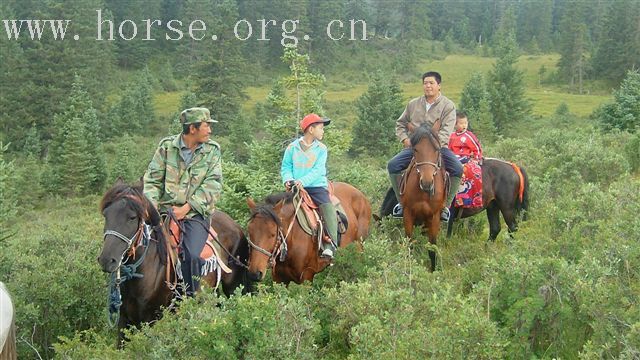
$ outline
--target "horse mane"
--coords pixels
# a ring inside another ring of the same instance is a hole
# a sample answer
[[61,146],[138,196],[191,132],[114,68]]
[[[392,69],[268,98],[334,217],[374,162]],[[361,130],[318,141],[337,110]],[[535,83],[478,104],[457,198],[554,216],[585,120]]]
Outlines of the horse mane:
[[157,242],[158,252],[162,263],[165,264],[167,254],[166,241],[167,237],[161,223],[160,216],[157,210],[149,200],[143,193],[143,187],[142,183],[131,185],[121,183],[115,185],[105,193],[100,203],[100,210],[101,212],[117,201],[122,200],[126,201],[128,206],[134,209],[138,216],[151,224],[155,233]]
[[423,124],[415,130],[410,139],[411,145],[415,147],[423,138],[427,137],[427,138],[435,149],[440,149],[441,145],[435,132],[428,124]]
[[275,193],[270,195],[265,198],[265,203],[274,206],[279,202],[284,200],[285,203],[292,203],[293,201],[293,195],[295,195],[291,192],[282,192],[278,193]]
[[278,226],[282,226],[280,219],[274,210],[274,206],[278,203],[282,201],[285,203],[293,203],[293,193],[289,192],[282,192],[280,193],[275,193],[270,195],[265,198],[264,203],[259,205],[252,211],[250,219],[252,219],[259,215],[272,219]]

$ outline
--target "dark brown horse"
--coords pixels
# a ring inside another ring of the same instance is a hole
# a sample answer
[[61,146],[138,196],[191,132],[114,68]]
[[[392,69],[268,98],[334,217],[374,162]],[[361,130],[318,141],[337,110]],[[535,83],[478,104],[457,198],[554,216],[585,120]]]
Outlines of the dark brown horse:
[[[499,159],[485,158],[482,167],[482,177],[483,207],[470,209],[454,208],[447,229],[447,237],[451,236],[454,220],[461,218],[466,218],[477,214],[486,209],[490,227],[489,240],[494,241],[501,231],[500,214],[501,212],[508,227],[509,234],[517,231],[517,215],[521,213],[525,221],[529,204],[529,182],[527,174],[523,168],[518,166],[522,179],[511,163]],[[396,201],[393,189],[389,189],[381,207],[381,216],[386,216],[391,214]]]
[[[415,226],[422,225],[431,244],[435,245],[440,227],[440,214],[445,202],[445,172],[440,152],[440,146],[437,135],[429,127],[423,126],[415,130],[411,138],[411,142],[414,153],[414,157],[407,170],[404,191],[401,196],[401,201],[403,208],[403,221],[406,237],[412,238]],[[431,262],[431,270],[434,271],[436,266],[436,252],[429,249],[429,255]]]
[[[306,233],[295,218],[296,209],[294,205],[292,193],[278,193],[265,198],[265,204],[257,206],[251,198],[247,202],[252,212],[248,227],[249,238],[252,246],[249,258],[249,275],[252,280],[258,281],[263,278],[268,268],[272,268],[272,276],[274,281],[288,284],[292,281],[299,284],[305,281],[311,281],[315,275],[329,265],[330,261],[319,257],[318,243],[315,237]],[[368,235],[371,213],[371,207],[364,194],[354,187],[345,183],[335,182],[334,187],[335,196],[340,200],[348,219],[348,229],[342,236],[339,247],[345,247],[353,242],[359,242]]]
[[[174,267],[166,265],[172,261],[168,250],[169,240],[161,224],[160,214],[143,194],[141,185],[133,187],[120,182],[107,191],[101,202],[100,208],[105,219],[105,231],[103,247],[98,261],[103,271],[111,274],[110,299],[109,310],[113,315],[118,316],[118,346],[122,345],[123,336],[122,329],[131,325],[139,327],[141,323],[155,321],[161,317],[163,308],[168,307],[176,295],[175,286],[176,277]],[[222,248],[221,259],[233,272],[227,274],[223,272],[220,280],[224,293],[228,296],[241,284],[245,286],[246,291],[250,285],[246,276],[246,263],[248,259],[248,243],[240,226],[222,211],[216,211],[211,220],[211,225],[218,234],[218,240]],[[215,271],[204,277],[203,281],[213,287],[217,286],[217,275]],[[151,226],[152,231],[145,230],[145,224]]]

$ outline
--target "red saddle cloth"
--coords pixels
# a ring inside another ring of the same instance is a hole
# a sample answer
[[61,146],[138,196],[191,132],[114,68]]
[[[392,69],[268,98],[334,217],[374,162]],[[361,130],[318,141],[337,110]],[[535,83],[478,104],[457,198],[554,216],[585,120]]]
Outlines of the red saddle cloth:
[[474,208],[483,206],[482,195],[482,170],[477,160],[472,159],[463,165],[463,174],[458,192],[454,200],[454,206],[464,208]]
[[[216,255],[213,245],[213,238],[211,234],[217,237],[217,234],[213,228],[214,227],[210,227],[209,230],[210,233],[201,253],[200,258],[205,261],[210,259]],[[181,250],[179,244],[181,239],[180,228],[175,221],[171,220],[169,226],[171,242],[172,247],[180,252]]]

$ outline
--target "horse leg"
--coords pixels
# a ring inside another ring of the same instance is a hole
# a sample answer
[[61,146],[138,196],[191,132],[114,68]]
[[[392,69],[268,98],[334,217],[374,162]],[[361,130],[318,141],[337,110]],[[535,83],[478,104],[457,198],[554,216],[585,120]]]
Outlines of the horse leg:
[[513,238],[513,233],[517,231],[518,229],[517,222],[514,210],[510,208],[501,207],[501,211],[504,219],[508,227],[508,232],[510,237]]
[[463,210],[457,207],[452,207],[452,208],[449,221],[447,223],[447,232],[446,237],[449,238],[451,237],[453,228],[453,224],[457,216],[459,211],[463,211]]
[[[436,212],[431,220],[426,223],[425,225],[427,232],[430,244],[435,246],[437,243],[437,237],[439,232],[440,224],[439,225],[440,219],[440,213]],[[436,252],[433,250],[428,250],[431,263],[431,272],[435,271],[436,267]]]
[[489,240],[494,242],[501,230],[501,227],[499,215],[499,209],[495,201],[488,206],[486,210],[490,229]]
[[413,234],[414,228],[414,219],[412,215],[405,210],[405,213],[403,217],[403,222],[406,236],[410,239],[411,239]]
[[120,313],[120,318],[119,316],[117,327],[118,331],[116,343],[116,348],[118,349],[122,349],[126,340],[124,333],[124,329],[128,327],[130,323],[127,317],[121,312]]

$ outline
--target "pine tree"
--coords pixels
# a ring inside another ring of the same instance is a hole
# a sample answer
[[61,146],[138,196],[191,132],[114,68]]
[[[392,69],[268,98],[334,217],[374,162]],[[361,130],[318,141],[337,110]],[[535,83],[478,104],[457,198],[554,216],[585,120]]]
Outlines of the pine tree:
[[322,75],[312,73],[309,69],[309,56],[298,53],[296,46],[286,46],[283,61],[289,66],[290,74],[282,79],[283,83],[287,89],[293,90],[294,95],[295,113],[295,121],[302,119],[303,114],[313,112],[318,113],[322,113],[323,93],[320,89],[326,78]]
[[635,132],[640,130],[640,72],[630,70],[618,89],[614,91],[614,99],[613,103],[603,105],[595,111],[593,116],[599,120],[601,127],[605,130],[609,130],[616,129],[625,131]]
[[54,116],[53,126],[54,132],[52,139],[48,158],[51,169],[49,176],[49,187],[54,192],[67,195],[81,195],[101,190],[106,180],[105,160],[99,135],[99,126],[97,114],[79,76],[76,76],[69,98],[63,105],[64,111]]
[[473,116],[469,115],[470,119],[469,120],[470,128],[479,138],[484,143],[496,140],[497,136],[497,132],[491,111],[488,98],[483,98],[480,102],[477,110]]
[[620,0],[612,2],[603,24],[603,36],[600,37],[595,54],[592,59],[592,63],[596,77],[609,80],[617,83],[623,79],[627,71],[640,68],[640,7],[636,0]]
[[[95,40],[96,25],[95,21],[96,9],[104,9],[103,0],[79,0],[71,2],[36,1],[32,2],[15,2],[13,10],[16,19],[33,19],[36,13],[38,19],[72,19],[63,41],[58,33],[56,40],[51,32],[44,31],[41,41],[33,41],[24,36],[20,41],[19,66],[10,65],[9,79],[2,78],[0,82],[8,86],[8,91],[0,88],[3,98],[7,93],[11,103],[0,112],[8,111],[12,122],[9,126],[13,135],[18,136],[20,140],[15,146],[23,146],[23,136],[34,122],[44,141],[51,140],[50,122],[54,114],[61,112],[76,73],[85,79],[84,86],[92,99],[105,99],[108,89],[105,85],[112,74],[111,70],[114,57],[113,42]],[[72,39],[74,34],[79,34],[79,40]],[[24,103],[25,98],[29,99],[27,107]],[[8,41],[10,47],[15,41]],[[102,102],[95,105],[101,108]]]
[[228,0],[214,0],[212,12],[217,15],[211,26],[212,33],[217,34],[216,46],[195,64],[195,74],[190,78],[200,104],[210,109],[212,117],[220,122],[216,126],[218,133],[223,134],[230,134],[230,124],[239,120],[240,104],[246,97],[243,88],[244,60],[242,56],[241,42],[236,39],[233,30],[233,26],[238,16],[237,8],[234,1]]
[[582,93],[583,78],[586,72],[586,67],[587,63],[586,59],[588,47],[587,38],[587,27],[584,21],[586,9],[583,3],[577,3],[567,9],[565,14],[560,24],[561,28],[560,49],[561,57],[558,63],[559,73],[569,81],[571,89],[575,89],[576,83],[578,88],[578,93]]
[[[326,33],[328,24],[335,19],[341,19],[344,13],[344,0],[309,0],[307,13],[304,19],[307,24],[302,24],[302,29],[306,26],[311,30],[307,53],[315,64],[322,65],[323,69],[333,66],[335,59],[339,52],[341,42],[336,42],[328,38]],[[299,43],[297,47],[304,48],[303,43]]]
[[148,124],[154,119],[155,115],[152,96],[152,76],[146,67],[138,73],[133,81],[125,85],[125,88],[120,99],[109,111],[109,122],[104,125],[107,137],[119,136],[125,133],[139,134],[143,132]]
[[9,228],[11,221],[16,214],[17,204],[17,200],[14,196],[14,185],[12,182],[12,176],[14,172],[14,167],[13,162],[5,160],[4,155],[8,148],[8,144],[6,145],[0,142],[0,240],[3,240],[8,234],[5,230]]
[[479,110],[481,101],[489,96],[488,95],[486,89],[484,76],[479,72],[474,72],[464,86],[461,95],[461,100],[457,107],[471,116],[477,114]]
[[495,139],[496,130],[489,104],[489,95],[486,89],[484,77],[480,72],[475,72],[467,82],[462,90],[461,99],[458,109],[466,113],[469,120],[470,127],[482,141]]
[[135,180],[133,174],[131,166],[131,155],[129,149],[133,140],[129,135],[126,134],[120,138],[118,142],[119,146],[116,147],[115,159],[115,163],[109,177],[110,179],[109,183],[113,183],[116,179],[121,178],[127,182]]
[[25,137],[25,142],[23,150],[24,154],[25,153],[29,156],[34,158],[39,159],[42,154],[43,148],[40,136],[38,132],[37,128],[34,123],[28,131]]
[[[384,155],[391,153],[397,148],[398,143],[395,137],[395,121],[402,112],[404,107],[403,102],[402,90],[397,83],[384,77],[380,71],[374,75],[367,90],[357,101],[358,119],[352,131],[352,150],[359,153],[366,153],[373,156]],[[368,134],[377,134],[374,136],[368,136]]]
[[551,47],[552,14],[553,10],[553,0],[538,0],[540,1],[521,2],[518,8],[518,21],[517,38],[520,45],[526,44],[529,50],[536,50],[536,48],[543,51],[549,51]]
[[[323,106],[323,93],[320,88],[324,81],[324,75],[310,73],[308,66],[309,57],[298,53],[296,47],[287,45],[282,61],[289,65],[289,74],[276,82],[267,98],[265,108],[270,109],[277,117],[267,119],[264,126],[264,135],[259,138],[255,138],[249,147],[249,158],[248,163],[251,169],[258,169],[266,174],[270,174],[277,178],[278,174],[278,168],[272,165],[280,163],[284,148],[299,135],[299,122],[306,113],[314,112],[324,116]],[[331,131],[333,137],[345,139],[343,134],[334,127]],[[327,144],[331,152],[332,144]]]
[[[117,62],[121,67],[129,69],[140,69],[144,67],[148,61],[161,46],[164,39],[164,34],[165,30],[156,25],[153,25],[149,34],[147,34],[146,23],[140,22],[141,19],[160,19],[162,12],[162,4],[160,0],[131,1],[111,0],[105,0],[107,7],[113,15],[114,27],[114,37],[119,39],[118,26],[125,20],[135,21],[137,34],[134,39],[128,40],[121,40],[115,41],[117,57]],[[122,26],[123,34],[126,39],[130,39],[134,34],[132,25],[128,22]],[[103,39],[108,37],[108,25],[104,23],[103,28]],[[103,14],[103,20],[110,14]],[[148,35],[152,40],[146,40]]]
[[[29,75],[27,59],[25,59],[24,53],[20,45],[17,41],[7,41],[6,38],[0,41],[0,139],[5,139],[11,142],[12,147],[21,148],[24,144],[24,134],[29,128],[29,124],[33,122],[35,114],[31,111],[31,107],[24,106],[24,99],[29,98],[30,90],[34,87],[33,80]],[[3,19],[17,19],[16,15],[9,3],[0,1],[0,13]],[[20,83],[20,87],[15,85]]]
[[499,134],[503,134],[513,122],[518,121],[529,115],[530,111],[530,105],[524,94],[524,87],[523,72],[515,68],[518,57],[516,49],[517,47],[515,39],[512,33],[504,39],[497,47],[498,59],[489,74],[487,85],[487,90],[489,94],[489,104],[493,115],[496,128]]
[[[187,24],[197,19],[205,23],[209,37],[202,40],[196,40],[189,36],[186,36],[178,41],[172,41],[176,44],[177,56],[176,69],[179,74],[184,76],[193,72],[195,66],[206,59],[208,53],[212,52],[219,45],[218,40],[213,41],[211,37],[214,34],[220,37],[219,28],[210,28],[218,22],[214,9],[219,0],[185,0],[180,10],[180,21]],[[230,30],[233,31],[233,24]],[[197,37],[202,36],[198,34]]]

